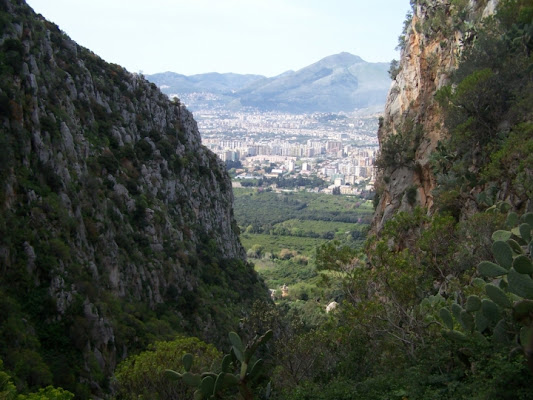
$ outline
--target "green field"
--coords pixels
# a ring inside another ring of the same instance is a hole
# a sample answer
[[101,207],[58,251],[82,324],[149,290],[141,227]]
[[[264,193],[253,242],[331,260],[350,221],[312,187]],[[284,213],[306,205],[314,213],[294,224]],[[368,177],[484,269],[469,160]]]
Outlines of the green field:
[[352,247],[360,247],[365,238],[367,228],[373,215],[372,202],[353,196],[340,196],[303,192],[287,192],[279,193],[260,189],[234,188],[235,201],[234,206],[235,217],[241,230],[241,241],[256,269],[270,288],[276,289],[285,284],[289,286],[290,300],[296,301],[308,298],[330,300],[331,294],[316,285],[321,280],[315,269],[314,260],[317,248],[333,239]]
[[282,235],[258,234],[245,233],[240,235],[241,241],[245,249],[249,250],[254,245],[258,245],[262,247],[264,253],[278,254],[283,249],[294,250],[301,254],[309,256],[313,256],[316,247],[328,241],[326,239],[305,237],[301,237]]
[[255,231],[269,233],[270,228],[282,222],[292,219],[316,221],[329,221],[349,223],[356,223],[368,225],[371,221],[373,213],[372,202],[353,196],[336,196],[325,194],[302,192],[292,192],[276,193],[272,191],[259,191],[252,189],[234,188],[235,201],[234,205],[235,217],[239,225],[243,230],[249,227]]
[[277,193],[273,191],[243,188],[234,188],[235,201],[234,209],[235,217],[242,233],[241,240],[245,248],[249,250],[255,245],[260,246],[263,254],[267,253],[276,255],[283,249],[288,249],[302,255],[313,256],[316,248],[329,240],[337,240],[355,247],[361,244],[365,237],[366,229],[373,215],[373,210],[371,202],[354,196],[341,196],[304,192],[287,192]]
[[307,220],[291,219],[278,224],[277,226],[285,228],[291,235],[300,236],[310,236],[304,234],[307,232],[314,233],[321,236],[327,235],[328,233],[337,234],[349,234],[355,231],[360,232],[365,229],[366,225],[354,223],[349,223],[330,221]]

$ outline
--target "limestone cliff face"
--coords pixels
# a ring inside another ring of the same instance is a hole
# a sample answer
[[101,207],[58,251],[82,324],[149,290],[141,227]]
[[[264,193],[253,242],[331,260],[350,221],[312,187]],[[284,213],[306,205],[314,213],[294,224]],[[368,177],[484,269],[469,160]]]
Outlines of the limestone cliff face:
[[375,230],[379,231],[385,222],[393,216],[396,211],[408,210],[417,205],[425,207],[431,212],[433,204],[432,191],[435,187],[435,181],[430,168],[430,156],[435,149],[439,140],[445,137],[446,132],[443,126],[441,112],[434,98],[436,91],[449,82],[449,77],[456,67],[463,43],[472,39],[477,25],[486,17],[493,14],[498,1],[494,0],[483,1],[469,0],[452,2],[445,0],[417,1],[413,8],[411,21],[406,21],[406,28],[403,37],[404,41],[396,77],[391,85],[378,135],[382,151],[386,142],[393,136],[401,132],[409,143],[412,152],[411,156],[394,165],[388,164],[386,168],[381,169],[377,189],[379,200],[373,224]]
[[[266,291],[245,259],[232,211],[233,200],[230,180],[221,161],[201,144],[198,129],[191,113],[178,101],[171,102],[153,85],[137,74],[131,74],[118,65],[108,64],[91,52],[72,41],[53,24],[36,15],[22,0],[1,0],[0,4],[2,56],[0,60],[0,147],[2,152],[0,166],[0,293],[14,299],[28,318],[34,317],[38,337],[40,324],[62,326],[56,335],[64,336],[75,354],[81,351],[87,380],[98,386],[91,374],[96,370],[108,376],[119,359],[147,344],[142,334],[153,329],[143,325],[149,320],[132,305],[139,304],[157,314],[153,320],[165,318],[164,332],[185,331],[213,341],[240,316],[235,312],[255,298],[266,297]],[[53,339],[46,351],[62,351]],[[0,357],[7,357],[5,349],[0,349]],[[217,287],[217,294],[212,293],[210,287]]]

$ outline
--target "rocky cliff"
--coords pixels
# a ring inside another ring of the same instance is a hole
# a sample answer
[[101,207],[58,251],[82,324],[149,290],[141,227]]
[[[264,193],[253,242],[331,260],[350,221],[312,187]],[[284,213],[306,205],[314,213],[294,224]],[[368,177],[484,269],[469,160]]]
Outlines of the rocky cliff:
[[154,85],[116,65],[106,63],[95,54],[72,41],[52,23],[37,15],[21,0],[0,1],[0,158],[0,296],[3,309],[0,318],[0,356],[22,387],[52,383],[74,390],[81,398],[102,391],[118,360],[155,339],[172,337],[175,332],[187,332],[215,342],[222,336],[219,332],[233,327],[248,303],[267,294],[245,257],[233,216],[231,182],[221,161],[203,146],[192,114],[178,101],[171,102]]
[[406,21],[403,34],[400,38],[401,58],[398,64],[392,66],[391,73],[394,77],[387,100],[384,114],[378,133],[381,149],[381,156],[378,162],[380,173],[377,191],[379,197],[373,226],[377,230],[398,211],[407,211],[418,205],[426,208],[431,211],[435,205],[432,192],[437,185],[431,166],[431,157],[439,142],[450,135],[445,126],[443,113],[435,98],[436,92],[450,82],[450,77],[457,68],[463,47],[474,40],[478,29],[482,25],[485,18],[493,14],[497,5],[498,0],[467,0],[459,1],[437,0],[412,1],[413,8]]

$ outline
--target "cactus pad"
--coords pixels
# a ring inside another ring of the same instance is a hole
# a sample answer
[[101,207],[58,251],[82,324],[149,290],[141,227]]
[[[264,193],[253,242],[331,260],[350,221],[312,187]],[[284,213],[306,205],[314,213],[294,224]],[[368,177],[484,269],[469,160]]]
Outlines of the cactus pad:
[[513,307],[513,318],[518,321],[520,321],[524,319],[530,318],[530,314],[531,315],[533,316],[533,300],[523,300],[516,302]]
[[507,242],[510,246],[515,254],[523,254],[523,252],[522,248],[519,243],[512,239],[507,240]]
[[530,212],[525,214],[521,217],[521,222],[526,223],[527,223],[531,226],[533,226],[533,213]]
[[260,374],[262,372],[263,368],[264,361],[262,359],[258,359],[252,367],[250,371],[250,378],[253,379],[257,378]]
[[185,372],[182,376],[183,382],[190,386],[196,387],[201,384],[201,379],[200,375],[191,373],[189,372]]
[[519,222],[519,218],[517,213],[513,212],[510,212],[508,216],[506,221],[506,225],[509,227],[513,227],[517,225]]
[[455,318],[459,321],[461,317],[461,312],[463,311],[462,307],[458,304],[457,303],[453,303],[451,309],[452,307],[452,312]]
[[497,241],[493,243],[492,249],[495,259],[500,266],[508,270],[512,266],[513,258],[513,254],[512,250],[510,246],[507,242],[501,241]]
[[242,352],[244,351],[244,347],[242,341],[240,337],[237,333],[233,332],[230,332],[229,334],[229,338],[231,343],[233,347],[235,347]]
[[450,330],[443,330],[442,333],[443,337],[451,341],[458,342],[463,342],[467,341],[467,336],[462,333],[458,331]]
[[223,357],[221,368],[222,372],[228,372],[231,362],[231,355],[227,354]]
[[193,355],[189,353],[187,353],[182,357],[182,361],[185,371],[189,371],[192,366],[193,360]]
[[521,255],[517,257],[516,257],[513,262],[513,267],[518,273],[525,274],[529,275],[533,273],[533,264],[527,256]]
[[533,279],[526,274],[522,274],[514,270],[512,267],[508,274],[509,291],[517,295],[527,299],[533,299]]
[[235,355],[235,356],[241,363],[244,359],[244,350],[243,345],[241,339],[238,334],[234,332],[230,332],[229,335],[230,341],[232,344],[232,350]]
[[471,312],[478,311],[481,307],[481,301],[479,297],[475,295],[472,295],[467,298],[466,305],[465,304],[466,311]]
[[519,226],[519,228],[520,234],[522,239],[527,243],[531,241],[531,225],[527,224],[528,223],[524,223]]
[[199,388],[201,391],[205,396],[209,396],[214,393],[213,392],[215,383],[215,381],[212,376],[205,376],[207,377],[203,378],[200,384]]
[[481,275],[488,277],[496,277],[507,274],[508,271],[504,268],[503,269],[500,265],[487,261],[482,261],[478,266],[478,270]]
[[490,323],[490,322],[483,314],[481,310],[475,313],[475,320],[476,330],[481,333],[487,329]]
[[511,308],[511,303],[509,299],[505,293],[498,287],[494,285],[488,283],[485,287],[486,292],[490,299],[499,306],[505,308]]
[[473,331],[475,323],[474,324],[474,319],[473,315],[465,310],[462,310],[460,318],[460,322],[464,329],[468,331]]
[[453,330],[453,320],[452,316],[450,312],[447,308],[441,308],[440,313],[440,317],[445,325],[449,330]]
[[492,235],[492,240],[495,241],[506,241],[510,239],[512,235],[513,234],[509,231],[503,230],[496,230]]
[[509,343],[509,336],[508,332],[509,328],[507,323],[505,319],[501,319],[496,325],[493,332],[493,337],[495,341],[500,343],[505,344]]
[[485,298],[482,302],[482,308],[481,310],[484,316],[490,321],[494,323],[498,321],[500,318],[500,308],[497,304],[490,300],[486,299]]

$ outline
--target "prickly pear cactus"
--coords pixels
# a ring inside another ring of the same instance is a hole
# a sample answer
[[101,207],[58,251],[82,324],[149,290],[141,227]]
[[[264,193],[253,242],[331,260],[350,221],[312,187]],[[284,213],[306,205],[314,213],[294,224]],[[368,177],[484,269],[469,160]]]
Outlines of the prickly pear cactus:
[[520,344],[528,361],[530,368],[533,374],[533,263],[532,259],[533,245],[533,213],[528,213],[519,218],[517,214],[513,212],[508,215],[507,222],[508,230],[499,230],[493,233],[492,237],[493,243],[492,250],[495,262],[484,261],[479,264],[477,268],[479,275],[484,278],[482,282],[486,298],[481,298],[475,295],[469,296],[464,305],[464,310],[460,304],[454,303],[451,308],[452,313],[446,308],[441,309],[440,315],[444,328],[442,332],[443,336],[449,340],[459,342],[468,340],[468,335],[482,335],[490,338],[495,343],[509,344],[515,342]]
[[[238,390],[238,399],[247,400],[253,399],[253,392],[254,384],[261,374],[263,367],[263,359],[258,359],[252,364],[253,357],[258,347],[270,340],[273,335],[271,329],[263,335],[255,338],[246,346],[244,346],[240,337],[236,332],[229,332],[229,338],[232,345],[230,353],[225,355],[222,361],[220,373],[209,372],[205,372],[201,374],[196,374],[189,372],[193,363],[193,356],[190,354],[184,354],[182,361],[185,372],[181,373],[171,370],[166,370],[167,376],[171,379],[181,379],[188,385],[196,389],[194,396],[194,400],[214,399],[221,399],[224,393],[231,390]],[[267,387],[267,394],[266,399],[269,391]]]

